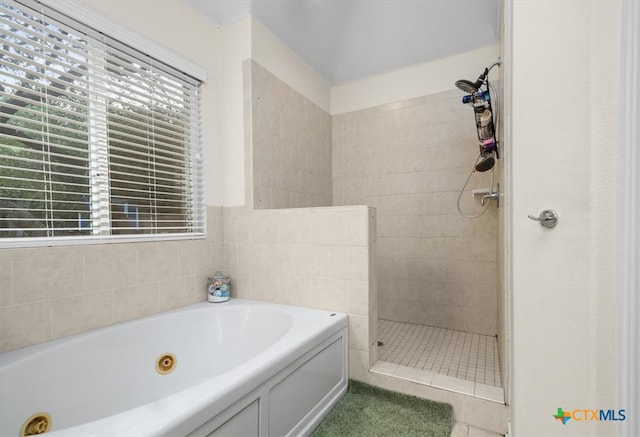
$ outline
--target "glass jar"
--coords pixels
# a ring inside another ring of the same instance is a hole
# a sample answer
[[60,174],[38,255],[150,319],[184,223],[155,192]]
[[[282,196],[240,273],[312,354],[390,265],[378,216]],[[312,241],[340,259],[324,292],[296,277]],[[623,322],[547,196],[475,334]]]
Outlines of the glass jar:
[[229,300],[231,290],[230,277],[219,271],[217,271],[213,276],[208,278],[207,286],[208,296],[208,301],[216,303],[225,301]]

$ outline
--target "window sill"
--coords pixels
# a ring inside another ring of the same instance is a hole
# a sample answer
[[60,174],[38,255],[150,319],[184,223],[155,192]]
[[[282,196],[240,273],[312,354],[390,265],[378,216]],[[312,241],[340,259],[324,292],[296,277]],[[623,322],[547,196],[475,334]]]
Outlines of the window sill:
[[67,237],[24,238],[12,238],[0,239],[0,249],[27,248],[65,246],[75,246],[97,244],[109,244],[151,242],[171,241],[182,240],[197,240],[206,238],[206,233],[200,232],[198,233],[176,234],[123,235],[121,236],[89,236]]

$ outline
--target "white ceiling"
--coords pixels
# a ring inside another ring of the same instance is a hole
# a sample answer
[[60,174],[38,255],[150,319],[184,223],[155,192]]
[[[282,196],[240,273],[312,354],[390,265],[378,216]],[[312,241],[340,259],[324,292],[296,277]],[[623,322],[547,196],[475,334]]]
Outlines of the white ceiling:
[[499,0],[212,0],[184,0],[218,25],[224,25],[250,15],[260,22],[312,67],[334,85],[471,50],[497,43],[499,38]]

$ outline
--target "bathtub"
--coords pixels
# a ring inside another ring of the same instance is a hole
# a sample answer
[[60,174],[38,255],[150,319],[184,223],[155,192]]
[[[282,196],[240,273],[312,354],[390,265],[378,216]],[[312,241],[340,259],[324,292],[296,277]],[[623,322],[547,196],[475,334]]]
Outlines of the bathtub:
[[118,324],[0,355],[0,436],[19,436],[24,423],[36,415],[30,426],[37,430],[50,423],[50,436],[205,436],[212,435],[265,436],[308,435],[347,391],[347,315],[339,313],[235,299],[221,304],[199,303],[168,312]]

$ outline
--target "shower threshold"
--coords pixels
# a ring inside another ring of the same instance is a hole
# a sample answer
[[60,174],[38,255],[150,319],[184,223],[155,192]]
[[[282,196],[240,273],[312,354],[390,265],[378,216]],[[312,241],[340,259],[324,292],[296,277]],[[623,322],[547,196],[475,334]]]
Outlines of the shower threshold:
[[458,393],[499,403],[504,403],[504,394],[501,381],[496,337],[408,323],[385,320],[378,320],[378,341],[382,343],[378,348],[378,360],[371,369],[371,371]]

